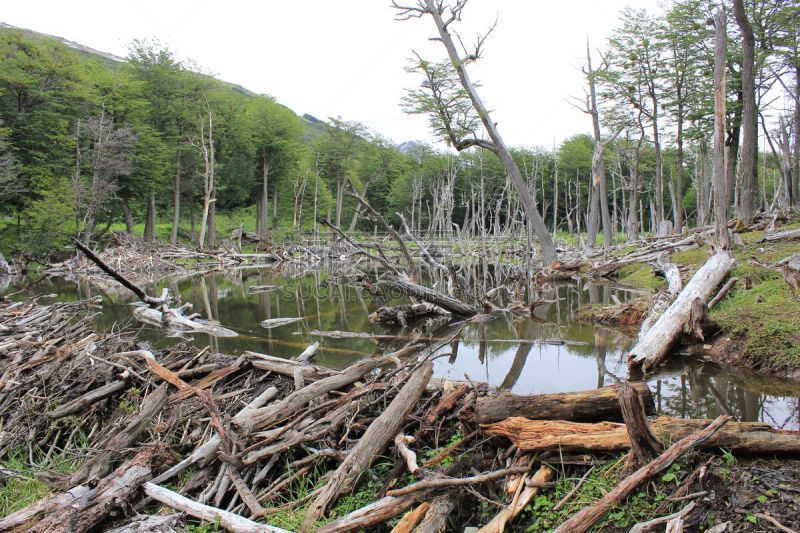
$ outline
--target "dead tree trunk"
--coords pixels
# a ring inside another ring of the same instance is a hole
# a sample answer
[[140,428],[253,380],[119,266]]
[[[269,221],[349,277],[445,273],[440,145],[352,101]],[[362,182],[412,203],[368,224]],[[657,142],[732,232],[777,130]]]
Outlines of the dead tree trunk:
[[[510,417],[523,417],[531,419],[582,421],[622,420],[622,413],[618,399],[621,385],[611,385],[594,390],[574,392],[532,395],[518,395],[508,392],[502,392],[495,396],[484,396],[477,398],[473,412],[469,410],[464,411],[459,415],[464,421],[480,424],[487,424],[500,421]],[[636,389],[641,395],[647,414],[655,414],[655,403],[646,383],[632,383],[630,387]]]
[[734,14],[742,36],[742,65],[741,76],[743,105],[742,114],[742,182],[737,204],[738,217],[744,225],[751,225],[757,206],[758,184],[757,168],[758,152],[757,135],[758,129],[755,88],[754,59],[754,50],[755,46],[753,29],[746,15],[743,0],[734,0]]
[[475,52],[464,57],[459,53],[449,29],[450,24],[460,19],[465,2],[460,1],[451,6],[447,21],[443,18],[444,6],[438,0],[424,0],[424,5],[421,1],[418,6],[401,6],[393,4],[405,14],[428,14],[434,19],[440,40],[445,48],[462,86],[468,95],[473,107],[490,138],[491,142],[474,139],[453,139],[455,148],[463,149],[473,146],[479,146],[493,152],[500,160],[516,191],[527,218],[539,241],[542,251],[543,263],[547,265],[555,261],[556,257],[555,245],[518,166],[512,156],[481,98],[466,69],[467,63],[476,60],[480,54],[480,47],[485,37],[480,39]]
[[725,79],[726,59],[726,21],[724,12],[720,7],[715,15],[714,98],[715,108],[714,133],[714,164],[713,175],[715,230],[716,246],[721,249],[729,250],[731,246],[731,239],[727,226],[727,218],[728,196],[726,188],[725,147],[726,112],[726,83]]
[[214,157],[213,124],[213,113],[206,97],[205,104],[207,118],[200,120],[200,145],[196,145],[200,151],[204,162],[204,197],[200,231],[198,244],[201,249],[205,246],[208,227],[208,218],[214,192],[214,168],[215,164]]
[[406,295],[425,300],[449,311],[456,315],[469,316],[476,314],[479,311],[474,307],[449,296],[434,290],[411,282],[400,278],[396,276],[386,274],[377,284],[399,291]]
[[643,371],[648,372],[653,370],[663,361],[678,338],[684,326],[688,322],[691,311],[691,303],[696,298],[706,301],[713,291],[726,276],[735,262],[733,258],[728,252],[720,251],[708,260],[697,272],[672,304],[661,316],[631,351],[628,356],[628,365],[631,369],[641,367]]

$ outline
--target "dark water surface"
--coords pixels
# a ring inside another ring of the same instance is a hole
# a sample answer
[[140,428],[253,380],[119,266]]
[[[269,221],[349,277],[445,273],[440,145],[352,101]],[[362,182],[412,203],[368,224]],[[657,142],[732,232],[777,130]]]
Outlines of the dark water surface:
[[[333,339],[312,334],[313,330],[396,334],[400,332],[369,323],[368,317],[379,305],[368,292],[333,281],[332,271],[263,268],[215,272],[146,287],[147,293],[159,293],[161,287],[170,287],[185,302],[192,302],[196,311],[239,333],[235,338],[213,338],[199,333],[186,340],[224,353],[237,354],[249,350],[292,359],[316,340],[321,344],[314,361],[338,369],[369,355],[391,351],[408,339],[375,340],[362,338]],[[634,340],[616,331],[576,320],[575,314],[582,303],[611,303],[613,295],[623,301],[631,295],[621,289],[578,282],[560,285],[541,297],[557,301],[536,307],[536,319],[516,317],[510,313],[497,313],[484,322],[466,323],[459,339],[441,348],[442,357],[435,359],[435,373],[441,376],[463,381],[465,375],[519,393],[538,393],[585,390],[611,384],[628,374],[624,354]],[[763,421],[783,429],[800,429],[800,392],[796,383],[694,360],[677,358],[649,382],[660,413],[677,416],[712,418],[725,412],[742,421]],[[17,299],[36,294],[56,294],[61,301],[103,295],[103,305],[97,327],[107,330],[129,324],[142,329],[140,337],[161,348],[176,342],[160,329],[130,321],[130,296],[119,286],[49,278],[27,288]],[[301,321],[271,329],[260,327],[261,320],[280,317],[302,317]],[[252,295],[247,288],[256,285],[277,285],[278,290]],[[425,333],[436,335],[435,326]],[[12,286],[6,292],[20,290]]]

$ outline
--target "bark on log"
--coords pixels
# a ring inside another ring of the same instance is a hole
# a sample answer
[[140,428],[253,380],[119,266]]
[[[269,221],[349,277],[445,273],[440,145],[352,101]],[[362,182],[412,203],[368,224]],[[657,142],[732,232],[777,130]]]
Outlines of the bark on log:
[[245,419],[233,422],[250,432],[259,429],[266,429],[279,421],[290,417],[313,400],[324,394],[350,385],[359,380],[370,371],[383,365],[390,364],[395,360],[391,355],[377,358],[359,361],[341,372],[315,382],[291,394],[279,402],[250,412],[249,416]]
[[317,533],[339,533],[359,530],[376,525],[381,524],[407,510],[425,496],[425,493],[420,493],[409,496],[397,497],[387,496],[349,514],[329,523],[317,530]]
[[83,410],[88,408],[95,403],[122,390],[129,384],[125,379],[110,382],[101,387],[92,390],[67,403],[60,406],[47,413],[48,418],[53,419],[61,418]]
[[[608,422],[592,423],[578,423],[562,421],[529,420],[524,418],[514,417],[498,423],[483,426],[483,430],[490,435],[507,437],[523,451],[541,451],[559,448],[571,451],[608,452],[630,449],[631,443],[624,424]],[[800,453],[800,432],[775,429],[767,424],[756,422],[730,422],[703,445],[704,449],[717,452],[720,447],[730,448],[736,454],[792,455]],[[707,425],[711,421],[703,419],[685,419],[663,416],[651,423],[655,434],[664,435],[673,442],[689,435]]]
[[222,527],[235,533],[289,533],[287,530],[255,522],[231,512],[216,508],[194,501],[170,490],[149,482],[144,484],[145,493],[152,498],[172,508],[186,513],[198,519],[213,523],[218,520]]
[[605,496],[590,506],[583,509],[558,527],[554,533],[581,533],[588,530],[614,506],[623,500],[643,482],[659,472],[667,468],[676,460],[685,453],[707,441],[728,421],[729,417],[722,415],[705,428],[697,432],[692,433],[671,446],[660,456],[626,478]]
[[468,316],[474,315],[478,313],[478,309],[474,307],[449,296],[434,290],[411,282],[393,275],[386,274],[378,281],[377,285],[402,292],[405,295],[421,299],[434,304],[449,311],[455,315]]
[[307,530],[324,514],[328,507],[332,503],[342,494],[352,489],[357,478],[372,462],[377,454],[381,452],[398,432],[413,409],[424,391],[432,374],[433,368],[431,361],[426,361],[416,368],[403,387],[386,409],[370,426],[333,475],[320,493],[310,505],[304,517],[303,528]]
[[[487,424],[504,420],[510,417],[523,417],[531,419],[564,420],[582,422],[609,420],[618,421],[623,419],[618,397],[621,385],[613,385],[587,391],[532,395],[518,395],[507,392],[503,392],[496,396],[479,397],[476,402],[473,415],[470,411],[462,412],[462,417],[475,416],[474,423]],[[642,396],[646,414],[655,414],[655,403],[647,383],[630,383]]]
[[662,447],[652,430],[646,417],[644,403],[637,389],[626,382],[622,384],[619,394],[619,401],[625,425],[630,440],[635,462],[630,464],[642,465],[654,459],[661,453]]
[[676,341],[688,320],[691,310],[691,302],[696,298],[706,301],[712,292],[727,275],[735,261],[729,253],[721,251],[710,258],[697,272],[669,308],[660,317],[648,332],[639,341],[628,356],[628,365],[631,369],[640,367],[646,372],[654,370],[665,358]]
[[519,485],[512,501],[508,506],[504,508],[487,524],[477,531],[479,533],[503,533],[507,523],[515,518],[519,515],[538,492],[541,484],[551,482],[556,472],[548,466],[542,465],[536,473],[531,479],[535,484],[528,486],[525,483],[525,478]]

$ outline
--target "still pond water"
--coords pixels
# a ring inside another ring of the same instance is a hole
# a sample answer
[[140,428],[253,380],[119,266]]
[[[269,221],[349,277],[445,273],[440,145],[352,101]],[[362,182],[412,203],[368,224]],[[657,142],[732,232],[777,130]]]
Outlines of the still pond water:
[[[292,359],[316,340],[321,344],[314,361],[338,369],[360,358],[391,351],[407,339],[328,338],[313,334],[317,331],[365,332],[390,335],[399,333],[370,323],[367,316],[379,306],[368,292],[335,281],[332,271],[263,268],[218,272],[159,283],[146,288],[150,294],[159,293],[161,287],[170,287],[185,302],[192,302],[195,310],[240,334],[233,338],[212,338],[197,333],[187,341],[233,355],[249,350]],[[632,296],[624,289],[593,285],[581,281],[557,286],[546,298],[557,301],[538,306],[533,320],[499,312],[483,322],[466,323],[458,340],[439,349],[443,356],[435,359],[435,374],[462,381],[465,375],[522,394],[585,390],[614,383],[627,375],[625,354],[634,340],[616,331],[576,320],[577,309],[584,303],[610,303],[615,296],[623,301]],[[671,365],[649,381],[660,413],[683,417],[713,418],[725,412],[742,421],[763,421],[779,428],[800,430],[800,391],[797,384],[695,360],[675,358]],[[103,306],[97,325],[105,331],[128,324],[142,329],[140,337],[160,348],[176,342],[157,328],[132,322],[129,305],[131,298],[119,286],[98,286],[86,282],[48,277],[13,297],[53,293],[61,301],[103,295]],[[262,320],[280,317],[302,317],[300,321],[271,329],[261,327]],[[249,286],[274,285],[276,290],[251,295]],[[436,327],[425,331],[436,336]],[[6,292],[20,289],[12,286]]]

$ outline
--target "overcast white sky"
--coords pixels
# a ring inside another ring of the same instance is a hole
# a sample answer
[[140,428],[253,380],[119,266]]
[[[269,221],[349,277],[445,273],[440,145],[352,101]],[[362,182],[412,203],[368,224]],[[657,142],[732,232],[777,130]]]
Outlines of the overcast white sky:
[[[360,121],[397,142],[432,139],[424,118],[404,115],[398,106],[405,89],[419,82],[403,70],[414,49],[427,58],[444,58],[442,44],[427,40],[435,30],[431,18],[398,22],[388,0],[316,0],[264,1],[226,0],[26,0],[3,3],[2,22],[58,36],[124,57],[132,40],[156,37],[183,58],[192,58],[206,71],[259,93],[269,94],[299,114],[308,113],[322,119],[333,116]],[[594,49],[600,47],[617,23],[619,11],[626,5],[657,11],[656,0],[472,0],[465,9],[459,31],[467,42],[499,16],[499,25],[485,47],[485,55],[478,66],[472,66],[472,78],[482,83],[481,92],[509,145],[548,146],[572,134],[590,131],[589,117],[568,105],[567,96],[583,96],[583,80],[579,68],[585,60],[585,43],[588,34]]]

